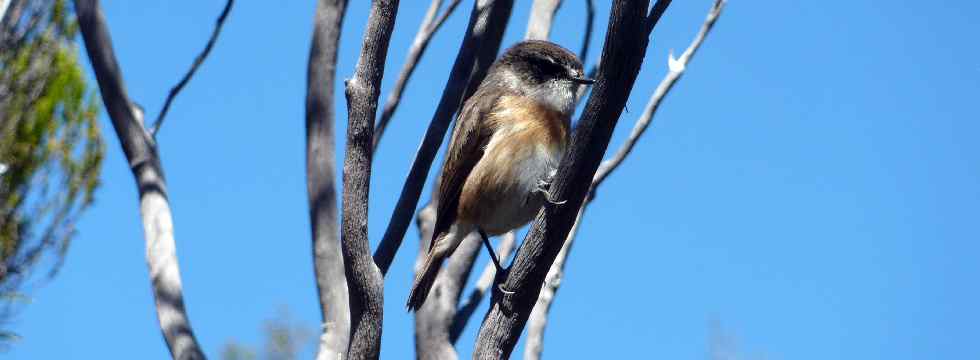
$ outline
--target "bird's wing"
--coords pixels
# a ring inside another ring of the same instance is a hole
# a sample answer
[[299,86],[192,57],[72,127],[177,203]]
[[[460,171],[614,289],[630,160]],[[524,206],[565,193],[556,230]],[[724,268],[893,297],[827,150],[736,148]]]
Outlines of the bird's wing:
[[492,133],[487,117],[491,114],[501,94],[486,94],[478,91],[466,101],[457,118],[449,146],[447,150],[440,178],[437,199],[438,204],[436,221],[429,249],[431,251],[436,240],[452,226],[456,219],[460,196],[467,178],[474,167],[482,157],[486,146]]

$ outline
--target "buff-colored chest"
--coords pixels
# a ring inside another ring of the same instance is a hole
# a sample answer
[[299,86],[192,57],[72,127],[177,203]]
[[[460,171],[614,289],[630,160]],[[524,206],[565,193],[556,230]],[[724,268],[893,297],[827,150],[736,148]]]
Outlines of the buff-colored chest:
[[501,100],[489,122],[493,133],[484,150],[484,154],[466,180],[461,195],[458,219],[479,226],[493,236],[524,225],[533,217],[542,204],[541,195],[534,192],[540,181],[549,177],[557,167],[567,142],[568,132],[568,116],[527,98],[515,97],[506,97]]

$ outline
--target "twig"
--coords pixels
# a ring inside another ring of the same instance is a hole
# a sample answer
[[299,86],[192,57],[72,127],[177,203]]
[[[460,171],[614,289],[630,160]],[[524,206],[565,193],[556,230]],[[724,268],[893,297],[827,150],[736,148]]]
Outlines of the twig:
[[525,36],[525,40],[546,40],[549,38],[555,14],[561,5],[562,0],[534,0]]
[[177,95],[189,81],[194,74],[207,57],[212,49],[215,43],[227,17],[233,5],[234,0],[228,0],[223,10],[217,19],[214,29],[204,49],[195,59],[191,67],[179,82],[175,86],[171,88],[165,101],[164,105],[155,122],[151,134],[155,138],[161,127],[164,119],[168,112],[172,102]]
[[142,113],[129,98],[124,84],[121,70],[117,62],[105,18],[97,0],[75,0],[75,9],[84,44],[99,86],[102,99],[136,182],[140,200],[140,209],[146,243],[146,256],[159,324],[173,359],[204,359],[204,355],[195,337],[185,308],[173,230],[173,221],[166,190],[166,182],[155,144],[142,124]]
[[317,358],[321,360],[342,358],[347,352],[350,333],[350,315],[347,285],[343,259],[340,246],[336,187],[335,182],[334,87],[339,40],[347,4],[345,0],[319,0],[317,4],[314,19],[314,25],[307,70],[306,117],[306,175],[312,242],[314,270],[321,316],[321,324]]
[[388,95],[376,127],[373,145],[373,152],[377,150],[381,139],[400,102],[404,90],[415,69],[434,35],[458,6],[461,0],[454,0],[449,3],[443,13],[437,17],[438,12],[443,0],[433,0],[410,48],[404,64],[399,74],[393,89]]
[[674,59],[672,54],[669,58],[669,71],[652,95],[643,113],[637,120],[629,137],[612,158],[602,162],[593,180],[592,188],[575,221],[555,262],[550,269],[540,295],[529,319],[527,345],[525,349],[525,360],[539,360],[542,349],[543,337],[549,311],[555,295],[559,288],[567,257],[574,242],[586,208],[594,198],[595,189],[615,170],[620,166],[647,128],[663,99],[683,73],[694,54],[700,47],[707,35],[713,27],[725,4],[726,0],[716,0],[698,34],[679,59]]
[[586,17],[585,32],[583,37],[583,41],[579,55],[580,60],[584,63],[586,61],[588,53],[590,46],[594,25],[595,9],[593,0],[585,0],[587,12]]
[[465,99],[469,83],[478,84],[496,56],[513,6],[513,0],[477,0],[474,5],[469,24],[445,89],[414,160],[382,240],[374,254],[374,258],[383,275],[387,273],[395,254],[400,246],[413,215],[430,168],[454,114],[459,106]]
[[647,129],[655,113],[665,97],[683,74],[687,66],[713,27],[725,4],[726,0],[715,0],[707,16],[698,33],[687,49],[676,60],[671,53],[668,59],[668,73],[660,83],[649,100],[642,115],[635,124],[628,138],[612,157],[601,164],[596,176],[594,183],[599,185],[621,164],[632,150],[638,140]]
[[[518,252],[502,286],[514,292],[509,295],[494,290],[490,309],[480,329],[474,355],[475,359],[497,359],[509,357],[526,324],[531,311],[538,298],[547,273],[557,257],[580,209],[613,131],[635,82],[650,39],[644,31],[650,25],[645,17],[648,1],[616,0],[613,5],[602,56],[604,64],[599,70],[598,78],[581,119],[575,129],[572,142],[563,157],[551,188],[550,197],[567,201],[563,205],[547,206],[539,213]],[[670,0],[657,0],[664,3]]]
[[659,0],[654,3],[647,16],[646,33],[648,37],[652,31],[655,27],[671,2],[670,0]]

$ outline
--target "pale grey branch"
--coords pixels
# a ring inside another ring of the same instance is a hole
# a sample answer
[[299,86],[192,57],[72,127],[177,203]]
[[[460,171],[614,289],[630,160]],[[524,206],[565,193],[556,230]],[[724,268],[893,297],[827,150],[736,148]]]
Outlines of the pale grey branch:
[[346,0],[319,0],[316,5],[313,34],[308,61],[305,125],[306,129],[306,177],[310,222],[312,234],[312,252],[321,318],[321,328],[316,359],[322,360],[342,358],[347,352],[350,333],[350,315],[347,285],[342,254],[340,246],[336,187],[335,182],[335,125],[334,96],[337,56],[342,25],[347,5]]
[[83,40],[101,92],[101,96],[137,185],[140,201],[140,208],[146,243],[146,255],[159,324],[173,359],[204,359],[204,355],[195,337],[185,308],[173,230],[173,221],[168,199],[164,174],[155,143],[143,125],[143,114],[128,97],[121,70],[117,62],[105,18],[97,0],[75,0],[75,8]]
[[[492,262],[488,262],[481,273],[474,286],[457,312],[452,324],[450,331],[450,338],[451,342],[456,343],[477,308],[485,297],[496,276],[496,268]],[[498,259],[503,262],[511,255],[515,247],[516,241],[516,234],[512,231],[501,236],[498,245],[496,246]]]
[[525,36],[525,40],[547,40],[549,39],[554,17],[560,6],[563,0],[534,0],[529,18],[527,29]]

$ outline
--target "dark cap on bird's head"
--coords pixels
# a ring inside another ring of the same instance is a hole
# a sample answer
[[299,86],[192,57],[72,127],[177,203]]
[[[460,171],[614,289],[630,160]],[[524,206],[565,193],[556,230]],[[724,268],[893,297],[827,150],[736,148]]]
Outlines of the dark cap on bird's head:
[[507,68],[523,81],[533,84],[538,84],[548,81],[568,81],[580,84],[592,84],[594,80],[585,78],[583,71],[583,64],[572,52],[551,42],[539,40],[530,40],[520,42],[505,51],[490,70],[491,75],[501,68]]

